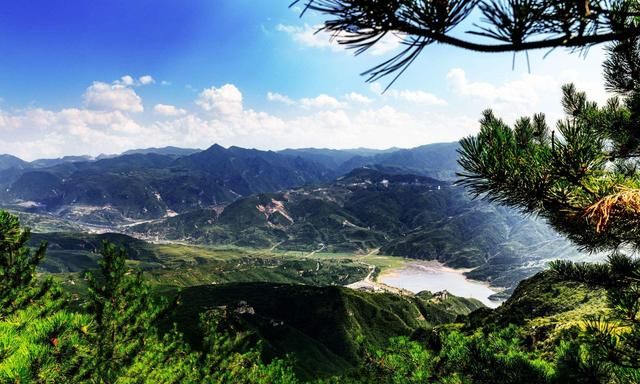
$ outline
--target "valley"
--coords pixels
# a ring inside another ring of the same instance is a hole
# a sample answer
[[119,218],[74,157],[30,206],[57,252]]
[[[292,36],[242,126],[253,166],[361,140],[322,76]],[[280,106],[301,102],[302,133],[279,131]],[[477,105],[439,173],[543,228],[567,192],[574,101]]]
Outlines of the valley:
[[[384,348],[393,336],[430,341],[429,335],[452,326],[452,322],[464,321],[467,327],[513,315],[500,309],[527,306],[529,292],[518,291],[526,278],[539,279],[550,260],[591,260],[593,256],[584,255],[543,222],[481,199],[472,199],[453,179],[458,168],[452,161],[429,165],[416,160],[432,151],[441,159],[455,158],[456,144],[386,152],[310,150],[288,151],[284,154],[215,146],[205,151],[161,150],[164,154],[142,151],[106,159],[64,161],[33,170],[27,166],[5,170],[5,192],[0,194],[3,207],[34,231],[28,244],[33,249],[45,241],[48,245],[47,253],[37,269],[42,280],[52,277],[70,296],[70,308],[82,310],[90,296],[87,272],[98,270],[104,241],[115,244],[126,252],[126,266],[140,270],[153,296],[176,301],[176,305],[159,320],[160,331],[167,332],[175,325],[187,344],[197,352],[203,348],[202,316],[216,316],[225,331],[241,332],[247,345],[258,346],[265,361],[295,357],[290,366],[301,380],[348,376],[358,371],[367,360],[363,351]],[[581,308],[579,302],[570,307],[549,308],[561,317]],[[597,299],[583,317],[602,307],[602,292]],[[555,324],[546,312],[534,324]],[[48,177],[57,184],[26,185],[28,180],[46,181]],[[34,176],[33,172],[50,173],[50,177]],[[187,189],[170,192],[178,184]]]
[[[301,253],[313,256],[317,253],[359,256],[368,254],[375,250],[384,255],[436,261],[449,268],[462,269],[468,278],[488,283],[496,292],[494,299],[506,299],[519,281],[544,269],[548,260],[574,258],[580,254],[570,243],[542,222],[480,199],[474,200],[455,184],[457,143],[387,151],[306,149],[269,152],[215,145],[203,151],[174,148],[151,148],[93,160],[82,157],[26,163],[9,158],[0,163],[0,203],[37,233],[102,234],[116,233],[153,244],[227,247]],[[51,251],[58,254],[53,270],[76,271],[86,264],[64,246]]]
[[48,242],[48,251],[38,270],[43,278],[51,275],[73,297],[72,305],[82,308],[88,294],[86,272],[97,269],[104,240],[124,248],[128,266],[142,270],[155,295],[180,298],[181,305],[164,320],[167,328],[174,321],[194,349],[201,348],[197,318],[215,308],[236,327],[251,333],[267,359],[296,354],[295,371],[301,378],[312,378],[344,375],[362,364],[361,348],[380,348],[389,337],[422,335],[426,331],[479,309],[494,308],[509,298],[521,281],[545,269],[549,260],[584,257],[567,241],[542,222],[481,199],[473,199],[455,184],[457,144],[437,144],[409,150],[372,151],[288,150],[281,153],[215,146],[206,150],[150,149],[97,160],[78,159],[40,162],[0,169],[0,203],[34,231],[29,246]]

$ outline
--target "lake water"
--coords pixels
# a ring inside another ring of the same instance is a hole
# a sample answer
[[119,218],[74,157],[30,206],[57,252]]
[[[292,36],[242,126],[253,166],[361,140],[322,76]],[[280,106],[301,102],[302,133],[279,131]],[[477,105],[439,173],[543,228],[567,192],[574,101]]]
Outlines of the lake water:
[[499,306],[502,302],[491,300],[488,298],[499,291],[490,288],[486,283],[467,279],[463,274],[464,271],[448,268],[437,262],[430,261],[428,262],[411,262],[407,264],[401,269],[391,270],[382,274],[378,277],[378,281],[387,285],[408,290],[415,293],[423,291],[437,292],[445,290],[454,295],[466,298],[473,298],[478,300],[487,306],[493,308]]

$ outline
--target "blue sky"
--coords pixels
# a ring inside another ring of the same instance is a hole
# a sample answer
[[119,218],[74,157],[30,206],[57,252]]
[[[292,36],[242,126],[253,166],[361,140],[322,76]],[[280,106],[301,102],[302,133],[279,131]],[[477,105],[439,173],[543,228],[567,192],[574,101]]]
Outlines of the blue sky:
[[315,14],[299,18],[299,9],[290,9],[288,0],[127,0],[46,0],[2,2],[0,11],[0,151],[29,159],[76,154],[116,153],[130,148],[171,145],[205,148],[214,143],[269,149],[292,147],[408,147],[440,141],[452,141],[475,132],[480,112],[489,106],[510,121],[524,114],[544,111],[553,119],[560,118],[559,85],[572,81],[599,101],[605,100],[600,70],[603,54],[600,48],[593,49],[586,59],[558,50],[542,61],[542,52],[531,53],[532,73],[528,73],[523,54],[518,56],[512,71],[512,55],[482,55],[440,46],[430,47],[385,96],[379,92],[387,83],[367,84],[359,73],[389,57],[398,46],[397,39],[391,38],[373,52],[355,58],[323,34],[312,34],[320,20]]

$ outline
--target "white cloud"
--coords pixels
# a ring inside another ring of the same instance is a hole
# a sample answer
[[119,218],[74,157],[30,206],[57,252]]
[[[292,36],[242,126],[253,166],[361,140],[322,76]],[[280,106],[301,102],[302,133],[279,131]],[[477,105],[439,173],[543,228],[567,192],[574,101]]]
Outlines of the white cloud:
[[155,81],[152,76],[148,75],[143,75],[145,76],[141,76],[138,80],[140,84],[144,85],[148,85],[154,83],[155,83]]
[[10,113],[0,111],[0,152],[13,153],[24,159],[31,160],[40,157],[57,157],[69,154],[96,154],[105,149],[112,151],[120,151],[128,149],[132,143],[144,137],[150,137],[154,135],[150,129],[141,125],[126,114],[120,111],[101,111],[85,109],[68,108],[57,111],[52,111],[39,108],[14,111]]
[[155,79],[150,75],[145,75],[141,76],[136,80],[130,75],[125,75],[120,78],[112,82],[114,85],[118,85],[126,87],[134,87],[151,84],[155,83]]
[[372,83],[369,88],[369,90],[373,93],[378,94],[382,94],[384,90],[384,89],[380,84],[376,82],[377,83]]
[[306,24],[303,26],[296,26],[279,24],[275,27],[277,31],[289,34],[294,41],[306,47],[330,49],[336,51],[340,51],[344,49],[336,42],[336,38],[331,36],[324,32],[317,33],[318,29],[322,26],[318,25],[313,26]]
[[187,113],[187,111],[183,109],[179,108],[176,107],[172,105],[162,104],[156,104],[154,107],[154,112],[159,115],[164,116],[168,116],[170,117],[183,115]]
[[599,79],[585,79],[571,71],[561,71],[545,74],[522,74],[514,79],[497,84],[469,79],[465,71],[459,68],[454,68],[449,71],[447,78],[450,89],[455,95],[460,96],[462,101],[467,100],[468,109],[475,109],[479,115],[482,109],[491,108],[500,116],[511,122],[522,116],[530,116],[535,113],[544,112],[551,124],[556,120],[564,118],[561,102],[562,95],[561,88],[563,84],[574,82],[579,89],[588,91],[588,98],[601,102],[606,100],[607,96]]
[[94,82],[85,92],[83,96],[85,104],[88,108],[99,110],[118,110],[132,112],[142,112],[144,109],[142,103],[142,99],[138,96],[134,90],[118,83],[112,85],[101,82]]
[[463,96],[469,96],[483,99],[491,103],[498,103],[502,102],[515,103],[538,103],[542,95],[539,91],[549,91],[558,88],[558,81],[550,76],[544,76],[527,74],[523,74],[519,79],[507,82],[501,85],[495,85],[485,82],[469,81],[464,70],[455,68],[448,72],[447,78],[451,87],[456,94]]
[[344,98],[348,101],[356,103],[367,104],[374,102],[374,100],[368,97],[361,94],[354,92],[352,92],[345,95],[344,94]]
[[[296,101],[284,95],[278,95],[295,103],[300,108],[290,108],[278,115],[244,107],[242,92],[231,83],[223,86],[206,88],[194,100],[200,108],[182,109],[170,104],[156,104],[153,109],[154,114],[140,117],[120,109],[89,109],[69,108],[56,111],[33,108],[22,110],[0,111],[0,152],[9,152],[28,159],[76,154],[118,153],[131,148],[170,145],[190,147],[205,147],[215,142],[228,146],[234,145],[264,149],[276,149],[308,146],[342,148],[358,146],[385,148],[393,146],[410,147],[436,141],[451,141],[474,132],[477,128],[476,116],[469,118],[462,114],[452,116],[433,112],[414,103],[400,103],[393,97],[372,98],[356,93],[349,93],[338,98],[325,94]],[[120,84],[102,84],[97,88],[105,88],[104,92],[132,90]],[[271,98],[279,99],[274,92]]]
[[218,113],[228,116],[240,113],[243,109],[243,97],[238,88],[231,84],[226,84],[219,88],[213,87],[206,89],[200,93],[199,97],[196,102],[196,104],[206,111]]
[[277,93],[272,92],[268,92],[267,95],[267,99],[268,101],[284,103],[284,104],[291,105],[296,104],[296,102],[289,97],[288,96]]
[[[345,51],[344,47],[340,45],[340,41],[351,36],[347,33],[331,34],[324,31],[319,31],[322,25],[310,25],[298,26],[279,24],[275,27],[277,31],[289,34],[294,41],[304,46],[314,48],[329,49],[335,51]],[[386,55],[399,49],[403,40],[400,36],[393,34],[387,34],[368,50],[367,53],[374,56]]]
[[424,105],[435,106],[445,106],[449,104],[444,100],[430,93],[418,90],[390,90],[385,94],[396,99],[418,104]]
[[399,100],[417,104],[435,106],[446,106],[450,104],[447,101],[431,93],[420,90],[405,90],[389,89],[384,94],[384,88],[377,82],[371,84],[369,88],[370,91],[375,94],[381,95],[385,98],[392,98],[396,100]]
[[333,109],[343,108],[347,105],[339,101],[335,98],[325,94],[322,94],[314,98],[304,98],[300,100],[300,104],[305,108],[310,108]]
[[563,116],[560,104],[560,95],[562,82],[550,75],[541,75],[523,74],[514,80],[508,81],[501,84],[494,84],[487,82],[469,80],[463,69],[455,68],[449,71],[447,78],[450,87],[454,94],[470,100],[469,107],[475,106],[479,113],[481,109],[491,108],[500,116],[508,121],[513,121],[522,116],[531,115],[538,112],[545,112],[551,122]]
[[[273,102],[279,102],[290,106],[297,105],[307,109],[311,108],[324,109],[334,109],[345,108],[347,107],[347,103],[339,101],[337,98],[324,94],[313,97],[303,98],[299,100],[295,100],[290,97],[289,96],[273,92],[267,92],[267,100]],[[346,94],[341,98],[350,102],[362,104],[369,104],[374,102],[374,100],[361,94],[354,92]]]
[[134,85],[135,81],[130,75],[124,75],[126,76],[122,76],[119,80],[114,81],[114,84],[120,84],[126,86],[130,86]]

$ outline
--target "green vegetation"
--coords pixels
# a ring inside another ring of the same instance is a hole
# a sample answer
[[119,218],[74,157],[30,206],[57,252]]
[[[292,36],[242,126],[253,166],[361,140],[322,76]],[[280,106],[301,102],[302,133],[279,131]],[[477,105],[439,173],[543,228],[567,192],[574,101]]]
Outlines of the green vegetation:
[[133,219],[156,219],[164,217],[169,211],[182,212],[231,202],[239,196],[247,196],[253,193],[274,191],[303,184],[330,180],[334,175],[326,169],[313,162],[281,154],[233,147],[226,149],[217,144],[204,151],[159,154],[152,152],[135,153],[94,161],[45,162],[14,167],[6,171],[1,183],[0,201],[6,206],[25,209],[24,203],[29,203],[36,212],[54,213],[59,217],[88,224],[106,226],[129,223]]
[[370,263],[382,267],[399,267],[403,261],[397,258],[378,256],[355,256],[351,254],[336,254],[318,253],[311,255],[307,252],[280,252],[228,246],[216,247],[173,244],[153,244],[138,240],[125,235],[113,234],[94,235],[73,233],[49,233],[45,234],[34,234],[29,244],[33,247],[41,241],[46,241],[49,245],[47,255],[39,266],[39,270],[51,273],[58,278],[65,288],[76,293],[86,292],[86,281],[82,272],[98,268],[103,241],[117,243],[127,252],[127,262],[129,266],[144,270],[145,279],[166,291],[174,291],[179,288],[197,285],[233,282],[265,282],[303,284],[319,286],[330,285],[347,285],[363,279],[368,274]]
[[[640,51],[638,1],[587,2],[503,1],[451,2],[389,2],[312,0],[304,8],[329,16],[321,29],[343,37],[340,42],[363,52],[375,45],[389,32],[405,36],[406,48],[389,60],[366,72],[372,82],[393,73],[401,74],[428,45],[438,42],[480,52],[500,52],[559,46],[585,48],[602,41],[612,41],[604,67],[607,88],[618,95],[600,107],[572,85],[563,86],[565,116],[552,131],[543,114],[520,118],[512,127],[489,111],[484,112],[479,134],[462,140],[460,149],[461,181],[473,194],[543,218],[582,249],[612,253],[605,264],[585,264],[566,261],[552,263],[552,269],[520,284],[506,304],[494,311],[482,309],[471,314],[461,325],[440,327],[438,335],[423,342],[398,338],[387,348],[369,354],[369,364],[361,376],[384,382],[497,383],[640,383],[640,261],[619,251],[637,251],[640,244],[638,220],[640,209],[640,190],[637,158],[640,153]],[[456,32],[456,27],[478,14],[483,16],[466,37]],[[496,39],[500,44],[472,40],[471,36]]]
[[372,294],[339,287],[318,287],[264,283],[236,283],[185,288],[180,295],[183,305],[170,316],[170,322],[178,323],[178,328],[196,348],[202,338],[201,331],[192,327],[200,314],[208,308],[225,308],[226,316],[234,317],[243,328],[251,330],[262,342],[263,353],[270,357],[283,357],[290,353],[299,377],[305,379],[342,374],[352,371],[362,364],[361,350],[385,345],[389,338],[402,335],[409,336],[426,332],[435,325],[453,321],[457,315],[463,315],[482,306],[479,302],[453,297],[440,301],[428,295],[412,298],[386,294]]
[[[533,272],[544,256],[521,258],[535,249],[556,257],[562,248],[532,221],[515,219],[509,211],[468,199],[461,189],[428,178],[395,172],[392,153],[363,153],[364,157],[387,158],[386,169],[358,169],[329,184],[318,184],[276,193],[272,191],[329,178],[323,166],[286,155],[215,146],[206,151],[180,155],[135,154],[99,162],[67,162],[22,173],[26,165],[7,158],[9,183],[5,198],[59,208],[70,222],[89,217],[95,225],[137,218],[159,218],[174,209],[184,214],[135,226],[137,234],[227,246],[219,248],[151,244],[122,235],[84,235],[53,233],[34,236],[33,244],[15,216],[0,211],[0,381],[10,383],[298,383],[303,381],[319,383],[640,383],[640,260],[618,252],[622,249],[639,247],[640,188],[636,160],[640,153],[640,46],[637,2],[584,2],[507,2],[397,2],[309,1],[309,7],[338,17],[324,26],[335,33],[348,29],[362,50],[374,44],[387,32],[399,30],[418,36],[400,55],[371,72],[374,79],[407,67],[424,46],[439,41],[479,50],[519,50],[534,46],[587,46],[597,41],[629,39],[612,47],[605,68],[608,87],[621,96],[600,107],[570,85],[563,88],[567,119],[558,123],[558,134],[550,130],[543,115],[520,119],[512,128],[488,111],[482,117],[480,134],[461,141],[461,180],[473,193],[547,219],[551,225],[588,250],[612,252],[605,264],[559,261],[519,285],[505,304],[495,310],[443,292],[406,295],[361,292],[334,285],[362,279],[372,264],[377,252],[442,260],[452,266],[479,267],[470,275],[507,283]],[[480,46],[450,39],[450,29],[464,20],[477,5],[491,26],[481,34],[504,41],[505,46]],[[36,275],[36,268],[63,273],[56,279]],[[321,157],[327,153],[306,150],[304,156]],[[515,264],[524,267],[506,277],[505,272]],[[35,222],[63,226],[40,216]],[[530,41],[531,35],[545,36],[547,40]],[[221,210],[218,203],[236,200]],[[46,258],[46,240],[53,250]],[[417,23],[406,28],[406,17]],[[117,249],[110,241],[124,243]]]
[[476,310],[466,317],[459,317],[456,324],[446,324],[434,327],[431,332],[392,339],[385,347],[369,349],[364,352],[365,363],[360,370],[350,376],[350,382],[411,383],[431,382],[440,383],[522,383],[526,382],[545,383],[638,383],[637,370],[617,369],[607,365],[605,356],[586,348],[584,330],[591,320],[609,313],[606,289],[585,282],[569,281],[553,269],[522,282],[506,303],[494,310],[484,308]]
[[541,222],[521,217],[509,210],[481,201],[472,201],[461,188],[430,178],[401,173],[389,173],[375,169],[364,168],[355,170],[331,183],[294,189],[280,193],[262,194],[240,199],[226,207],[221,214],[209,209],[194,211],[156,222],[141,224],[128,229],[133,236],[151,239],[167,239],[192,243],[224,245],[298,251],[344,252],[366,254],[378,248],[382,254],[441,261],[451,267],[476,268],[470,277],[507,288],[505,294],[509,294],[519,281],[543,269],[544,261],[574,256],[577,251],[564,239]]
[[203,313],[200,319],[204,340],[200,351],[191,351],[176,331],[158,332],[155,324],[168,307],[151,296],[151,286],[143,280],[141,272],[133,272],[125,264],[125,250],[118,250],[111,244],[105,243],[100,264],[100,274],[89,276],[89,294],[82,313],[71,310],[65,293],[51,280],[41,282],[34,278],[36,265],[43,258],[46,247],[44,243],[33,257],[25,245],[29,232],[21,229],[17,218],[5,212],[0,212],[0,231],[2,238],[0,253],[0,272],[2,276],[0,326],[0,381],[7,383],[60,383],[172,383],[195,382],[264,383],[295,383],[296,379],[288,365],[279,359],[265,365],[256,351],[242,342],[243,334],[230,332],[234,327],[222,327],[214,313]]
[[[362,351],[384,346],[390,337],[423,335],[436,325],[451,321],[482,306],[479,302],[450,296],[444,297],[423,293],[414,297],[358,292],[347,288],[265,283],[237,283],[188,287],[176,296],[173,288],[157,275],[148,280],[142,270],[130,270],[125,249],[104,241],[99,261],[99,270],[86,276],[87,290],[81,300],[72,306],[69,295],[54,280],[35,280],[35,268],[45,255],[44,243],[33,256],[26,244],[30,232],[21,229],[15,216],[1,211],[0,228],[4,236],[0,255],[3,277],[3,312],[0,318],[0,377],[2,382],[28,383],[33,382],[168,383],[188,382],[253,383],[292,383],[324,377],[356,374],[366,361]],[[229,250],[212,250],[190,254],[174,247],[164,246],[184,256],[179,262],[165,255],[153,260],[186,263],[193,259],[217,256],[222,259]],[[89,247],[92,237],[77,238],[57,235],[53,239],[68,246]],[[149,248],[142,252],[134,247],[146,244],[134,241],[126,245],[139,256],[152,257],[157,249]],[[391,266],[398,261],[369,255],[363,259],[385,260]],[[355,263],[344,255],[336,258],[347,264]]]
[[[379,248],[383,254],[438,260],[452,267],[475,268],[468,276],[505,289],[503,296],[508,295],[519,281],[543,269],[548,260],[573,256],[577,250],[541,222],[519,216],[516,212],[469,198],[462,188],[452,186],[452,177],[460,168],[456,163],[458,143],[444,143],[406,149],[383,151],[357,150],[291,150],[273,153],[215,146],[205,151],[184,152],[169,148],[167,154],[145,151],[94,161],[83,159],[26,164],[16,171],[19,179],[6,178],[6,189],[0,189],[0,201],[7,205],[37,232],[117,232],[148,240],[184,243],[313,252],[367,253]],[[96,267],[97,254],[84,251],[100,248],[99,241],[87,239],[87,247],[56,247],[57,239],[52,242],[49,257],[41,267],[50,272],[74,272]],[[281,171],[271,176],[253,169],[262,160]],[[142,259],[139,266],[146,269],[159,266],[152,260]],[[301,177],[292,179],[286,175],[293,169]],[[222,167],[235,157],[242,160]],[[443,177],[446,181],[437,180],[423,175]],[[270,191],[287,187],[282,193]],[[225,171],[210,165],[219,164]],[[139,259],[128,249],[131,258]],[[115,239],[117,243],[127,243],[122,239]]]
[[486,194],[489,198],[544,217],[557,229],[582,247],[594,251],[613,251],[606,265],[592,265],[557,262],[553,264],[554,271],[566,280],[583,282],[607,289],[608,312],[589,318],[584,327],[583,341],[567,347],[567,356],[578,353],[577,361],[566,362],[586,366],[585,375],[597,380],[637,381],[640,374],[640,263],[637,259],[617,252],[630,247],[637,249],[640,242],[638,234],[638,219],[640,195],[636,158],[640,152],[640,141],[637,133],[640,120],[640,83],[636,75],[640,69],[640,39],[634,37],[610,47],[609,57],[604,66],[608,89],[618,94],[602,107],[588,100],[586,94],[577,91],[573,85],[565,85],[563,103],[567,118],[557,124],[559,136],[551,132],[543,115],[519,119],[512,129],[490,111],[485,112],[478,136],[465,139],[461,142],[461,164],[465,170],[461,175],[464,183],[477,195]]

